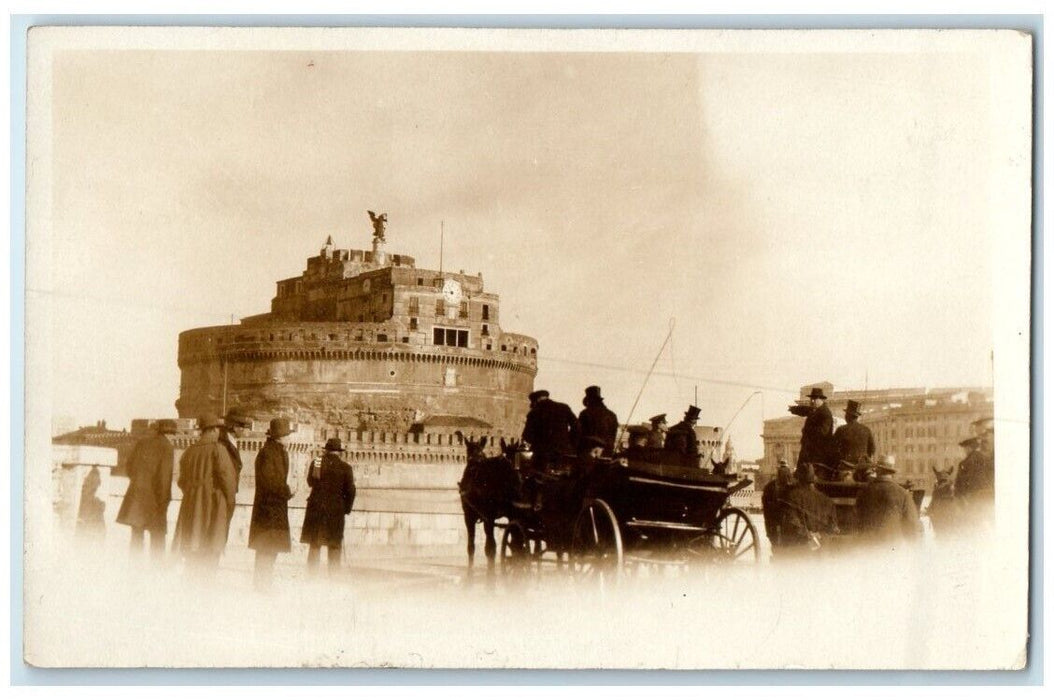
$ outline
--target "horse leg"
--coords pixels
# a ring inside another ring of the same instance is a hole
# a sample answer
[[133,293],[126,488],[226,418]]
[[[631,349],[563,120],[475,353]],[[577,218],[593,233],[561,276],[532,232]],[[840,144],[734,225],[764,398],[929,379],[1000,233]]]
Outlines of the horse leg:
[[468,568],[472,569],[475,550],[475,530],[476,518],[475,514],[471,509],[466,507],[464,510],[464,517],[467,533],[467,546]]
[[484,519],[485,547],[485,554],[487,561],[488,572],[492,572],[494,570],[497,545],[495,538],[494,531],[495,527],[493,519]]

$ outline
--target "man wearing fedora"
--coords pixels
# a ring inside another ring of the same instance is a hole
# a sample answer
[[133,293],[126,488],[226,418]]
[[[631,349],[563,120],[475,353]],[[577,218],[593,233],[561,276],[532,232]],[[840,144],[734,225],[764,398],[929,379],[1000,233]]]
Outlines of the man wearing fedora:
[[183,554],[192,566],[204,572],[215,568],[227,542],[231,513],[235,505],[236,474],[227,450],[218,442],[219,430],[224,424],[217,416],[209,414],[198,419],[200,438],[181,455],[178,483],[183,495],[174,535],[173,548]]
[[616,414],[606,407],[599,387],[594,385],[586,388],[584,397],[582,402],[585,407],[578,416],[579,430],[579,453],[585,452],[584,438],[597,437],[603,444],[603,455],[609,457],[613,455],[619,424]]
[[219,441],[227,450],[235,467],[237,478],[236,485],[240,485],[240,478],[243,466],[240,452],[234,440],[241,437],[252,424],[252,420],[239,409],[235,408],[229,411],[224,418],[224,425],[220,430]]
[[921,533],[921,522],[912,496],[906,489],[893,482],[893,476],[897,470],[891,455],[883,455],[875,465],[876,478],[863,487],[858,497],[855,505],[858,529],[860,533],[873,541],[893,546],[900,542],[917,538]]
[[799,465],[794,473],[796,483],[783,492],[778,501],[780,513],[780,529],[782,546],[792,552],[816,551],[821,548],[820,535],[838,533],[835,505],[832,500],[816,489],[815,484],[817,480],[812,463],[807,462]]
[[270,421],[266,442],[255,459],[255,492],[250,525],[248,546],[256,551],[254,574],[254,585],[259,590],[269,590],[273,577],[273,569],[278,554],[291,552],[291,540],[288,516],[288,502],[292,497],[292,492],[288,485],[289,458],[286,446],[293,431],[288,418],[275,418]]
[[310,573],[317,572],[322,546],[327,547],[327,566],[332,574],[339,566],[344,535],[346,516],[351,513],[356,493],[352,467],[340,457],[344,451],[340,438],[333,437],[327,440],[320,466],[309,469],[307,480],[311,490],[308,498],[300,543],[309,545],[308,568]]
[[131,527],[131,553],[137,556],[142,554],[145,532],[149,532],[151,556],[156,560],[164,555],[167,527],[167,512],[171,499],[174,468],[174,450],[168,436],[177,433],[176,421],[169,419],[162,419],[157,422],[154,435],[143,438],[136,443],[127,464],[127,473],[129,484],[117,516],[116,521]]
[[831,444],[833,428],[833,416],[826,402],[826,398],[821,387],[813,387],[809,396],[811,407],[802,429],[801,444],[797,465],[807,464],[805,463],[829,465],[832,460]]
[[684,466],[693,467],[699,467],[699,441],[694,429],[700,415],[701,409],[691,404],[686,411],[683,419],[668,430],[663,449],[680,455]]
[[578,440],[578,420],[568,405],[551,400],[548,390],[537,390],[528,395],[532,406],[527,415],[522,439],[530,444],[533,454],[533,470],[543,471],[558,464],[562,456],[575,454]]

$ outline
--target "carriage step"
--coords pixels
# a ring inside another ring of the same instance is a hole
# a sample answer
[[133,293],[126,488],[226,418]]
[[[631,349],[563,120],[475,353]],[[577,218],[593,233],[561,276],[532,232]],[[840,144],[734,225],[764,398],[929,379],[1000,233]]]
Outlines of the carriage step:
[[630,519],[624,524],[628,527],[651,528],[657,528],[671,530],[677,530],[704,533],[710,531],[710,528],[696,526],[684,523],[661,521]]

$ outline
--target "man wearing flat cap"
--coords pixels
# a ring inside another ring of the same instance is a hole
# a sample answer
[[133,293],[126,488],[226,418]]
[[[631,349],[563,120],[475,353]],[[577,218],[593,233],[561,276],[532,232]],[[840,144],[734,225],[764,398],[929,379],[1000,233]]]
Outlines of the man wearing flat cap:
[[309,469],[307,480],[311,490],[308,498],[300,543],[309,544],[308,563],[309,573],[316,574],[321,554],[321,547],[327,547],[327,566],[331,573],[339,568],[346,516],[351,513],[356,493],[352,467],[342,459],[343,447],[340,439],[334,437],[327,440],[320,466]]
[[170,504],[174,469],[174,450],[168,436],[177,433],[175,420],[163,419],[157,422],[154,435],[143,438],[136,443],[127,464],[129,484],[118,513],[116,522],[131,526],[131,553],[135,556],[142,554],[145,532],[149,532],[151,557],[156,560],[164,556],[167,527],[167,511]]
[[828,465],[833,461],[832,448],[833,418],[832,413],[826,403],[827,398],[820,387],[813,387],[809,396],[811,406],[802,429],[800,450],[797,464],[801,465],[806,463]]
[[248,546],[256,551],[254,571],[254,585],[259,590],[268,590],[272,583],[274,567],[278,553],[291,552],[291,539],[288,515],[288,503],[293,494],[287,483],[289,470],[289,458],[286,446],[293,431],[288,418],[275,418],[270,421],[267,440],[255,459],[255,492],[250,525]]
[[861,489],[856,502],[856,511],[857,523],[860,534],[873,542],[894,548],[899,543],[918,538],[921,534],[921,525],[918,512],[911,494],[893,481],[893,476],[896,472],[896,466],[891,456],[883,455],[875,465],[876,478]]
[[606,407],[599,386],[590,386],[585,389],[583,401],[584,408],[578,416],[579,430],[579,453],[585,452],[584,438],[591,437],[598,438],[602,443],[604,456],[609,457],[613,455],[619,425],[617,415]]
[[665,444],[665,438],[668,426],[665,413],[651,417],[649,420],[651,426],[648,435],[648,441],[646,446],[651,449],[662,449]]
[[550,467],[557,465],[563,456],[573,456],[578,442],[578,421],[568,405],[551,400],[547,390],[539,390],[531,393],[528,397],[531,403],[522,437],[530,445],[533,452],[533,470],[544,471]]
[[664,450],[680,455],[683,466],[694,467],[699,467],[699,441],[694,429],[702,410],[692,404],[686,411],[682,420],[669,429],[665,437]]
[[226,545],[231,514],[235,505],[236,473],[227,451],[218,441],[219,431],[224,422],[213,414],[199,418],[200,439],[185,451],[180,460],[178,485],[183,494],[172,547],[185,556],[191,566],[205,572],[215,569]]

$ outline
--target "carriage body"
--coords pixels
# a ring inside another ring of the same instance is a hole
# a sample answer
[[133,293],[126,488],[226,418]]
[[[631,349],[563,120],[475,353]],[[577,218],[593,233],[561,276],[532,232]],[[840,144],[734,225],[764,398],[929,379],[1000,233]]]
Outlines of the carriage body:
[[586,571],[621,569],[624,563],[685,564],[695,560],[720,558],[741,561],[756,561],[759,557],[757,532],[746,513],[726,505],[729,496],[750,483],[749,479],[711,474],[701,469],[659,462],[622,459],[578,462],[562,476],[541,476],[541,509],[524,502],[521,512],[510,521],[503,539],[502,560],[508,566],[523,565],[525,555],[537,560],[547,552],[556,552],[558,562],[567,552],[575,569]]

